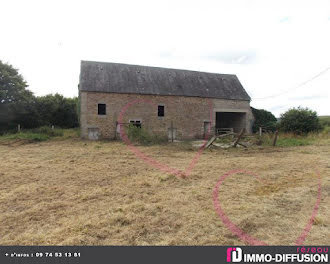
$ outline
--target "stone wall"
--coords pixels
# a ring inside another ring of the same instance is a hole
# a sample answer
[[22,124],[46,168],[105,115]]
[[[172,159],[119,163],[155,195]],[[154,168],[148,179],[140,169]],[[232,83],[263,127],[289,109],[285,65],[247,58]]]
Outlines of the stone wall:
[[[172,96],[143,95],[131,94],[100,93],[98,92],[82,92],[80,93],[81,99],[81,114],[80,118],[81,132],[81,137],[88,138],[88,129],[93,130],[98,129],[101,138],[113,139],[119,136],[116,132],[116,121],[118,120],[120,112],[123,108],[127,109],[124,115],[124,122],[128,122],[131,120],[140,120],[144,128],[151,132],[160,134],[167,135],[172,122],[174,128],[178,131],[176,133],[178,139],[184,139],[203,138],[204,134],[204,122],[211,122],[213,128],[215,124],[215,112],[219,111],[238,112],[246,112],[246,122],[245,126],[248,132],[251,133],[252,121],[253,118],[248,101],[226,100],[194,97]],[[98,115],[98,104],[106,104],[106,115]],[[164,105],[165,109],[165,117],[158,117],[158,105]],[[212,128],[212,134],[215,130]]]

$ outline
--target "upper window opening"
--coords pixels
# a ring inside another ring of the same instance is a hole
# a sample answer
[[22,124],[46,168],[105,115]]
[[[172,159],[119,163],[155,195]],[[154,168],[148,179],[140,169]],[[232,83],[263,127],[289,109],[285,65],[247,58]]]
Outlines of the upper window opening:
[[158,116],[160,117],[164,117],[164,106],[162,105],[158,105]]
[[106,115],[106,104],[98,104],[98,115]]

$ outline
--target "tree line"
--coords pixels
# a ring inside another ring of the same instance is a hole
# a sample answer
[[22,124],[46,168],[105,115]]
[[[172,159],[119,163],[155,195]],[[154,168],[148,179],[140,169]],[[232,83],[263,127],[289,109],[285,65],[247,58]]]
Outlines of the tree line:
[[35,96],[32,92],[27,89],[28,85],[19,72],[11,65],[4,63],[0,59],[0,133],[8,132],[15,129],[19,123],[22,128],[33,128],[52,125],[64,128],[72,128],[78,126],[78,97],[67,98],[59,94],[51,94],[44,96]]
[[291,132],[297,134],[306,134],[310,132],[315,132],[319,131],[325,127],[320,121],[316,111],[306,108],[300,107],[292,108],[281,114],[280,118],[278,120],[271,112],[261,109],[251,108],[255,119],[253,127],[253,132],[257,132],[260,126],[267,130],[272,131],[279,130],[283,132]]

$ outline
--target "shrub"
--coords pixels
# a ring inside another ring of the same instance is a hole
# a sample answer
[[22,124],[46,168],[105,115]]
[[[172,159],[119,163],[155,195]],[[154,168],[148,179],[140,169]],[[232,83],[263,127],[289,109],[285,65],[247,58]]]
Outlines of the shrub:
[[133,142],[136,142],[145,145],[145,144],[149,144],[151,143],[151,139],[149,133],[143,128],[138,127],[130,124],[128,128],[127,135],[129,139]]
[[263,127],[267,128],[267,130],[275,131],[276,130],[277,120],[275,116],[270,112],[262,109],[256,109],[252,107],[251,107],[255,120],[252,128],[253,130],[253,132],[257,132],[259,129],[259,127]]
[[130,141],[144,145],[158,144],[167,142],[168,141],[166,137],[161,135],[157,135],[157,134],[152,135],[145,129],[141,127],[138,127],[130,124],[127,130],[127,135],[130,140]]
[[311,110],[307,108],[303,108],[299,107],[297,108],[293,108],[288,110],[288,111],[281,115],[280,128],[282,131],[287,132],[291,132],[297,134],[305,134],[311,132],[320,130],[321,127],[319,121],[318,117],[316,112]]

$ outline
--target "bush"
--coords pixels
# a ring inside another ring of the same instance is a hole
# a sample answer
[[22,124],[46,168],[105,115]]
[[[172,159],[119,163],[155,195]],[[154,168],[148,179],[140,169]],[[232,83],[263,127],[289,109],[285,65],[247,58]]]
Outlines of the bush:
[[275,116],[270,112],[262,109],[256,109],[252,107],[251,107],[255,120],[252,128],[254,133],[258,131],[259,129],[259,127],[263,127],[267,129],[268,130],[275,131],[276,129],[277,124],[277,120]]
[[131,142],[140,143],[138,144],[144,145],[159,144],[164,143],[168,141],[166,137],[161,135],[157,135],[157,134],[152,135],[145,129],[144,128],[135,126],[130,124],[127,130],[127,135]]
[[297,108],[293,108],[288,110],[288,111],[281,115],[280,128],[282,131],[287,132],[291,132],[297,134],[305,134],[311,132],[320,130],[321,128],[318,117],[316,112],[311,110],[307,108],[303,108],[299,107]]
[[129,125],[127,133],[128,138],[133,142],[136,142],[144,145],[152,143],[151,142],[151,138],[149,134],[144,128],[140,128],[136,126],[132,125]]

